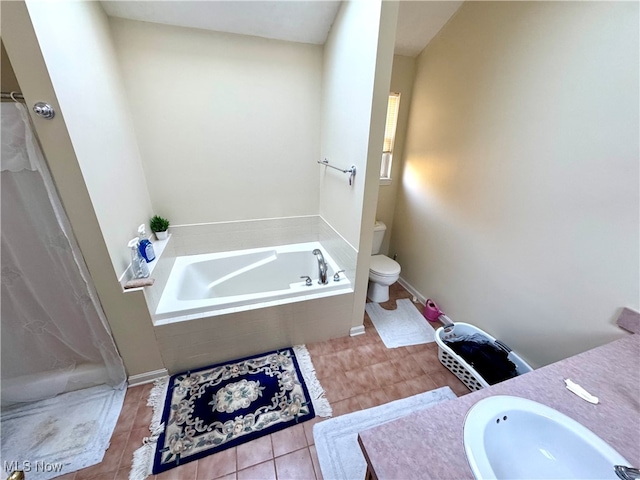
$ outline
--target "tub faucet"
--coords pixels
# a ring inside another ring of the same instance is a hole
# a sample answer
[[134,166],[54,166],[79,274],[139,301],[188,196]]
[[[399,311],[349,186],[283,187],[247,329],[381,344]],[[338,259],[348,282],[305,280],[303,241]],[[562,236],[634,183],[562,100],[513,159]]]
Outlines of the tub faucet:
[[314,249],[312,253],[317,256],[318,265],[319,271],[319,276],[318,283],[324,285],[328,284],[327,273],[327,265],[324,259],[322,252],[318,249]]
[[635,468],[619,465],[615,465],[614,470],[618,477],[623,480],[635,480],[640,479],[640,470]]

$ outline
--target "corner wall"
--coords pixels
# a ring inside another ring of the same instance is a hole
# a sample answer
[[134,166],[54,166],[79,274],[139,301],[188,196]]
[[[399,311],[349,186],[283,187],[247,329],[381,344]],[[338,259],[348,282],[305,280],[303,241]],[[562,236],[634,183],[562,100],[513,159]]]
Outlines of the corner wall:
[[404,149],[416,67],[416,59],[411,57],[394,55],[390,91],[401,94],[395,140],[394,144],[390,184],[381,184],[379,189],[376,213],[376,219],[382,221],[387,227],[381,250],[382,254],[392,257],[395,252],[390,252],[389,247],[393,230],[395,202],[401,181]]
[[138,225],[149,221],[152,210],[127,100],[121,80],[106,15],[98,2],[61,1],[57,2],[28,1],[27,6],[49,74],[64,116],[72,143],[115,270],[118,276],[126,269],[130,262],[127,242],[136,235]]
[[605,343],[624,335],[614,324],[621,307],[639,308],[640,277],[639,113],[638,3],[628,2],[467,2],[419,57],[410,116],[402,184],[395,211],[392,251],[398,251],[403,278],[426,297],[435,299],[453,320],[472,323],[504,341],[537,367]]
[[318,186],[316,161],[320,153],[320,109],[322,70],[322,46],[113,18],[109,18],[133,119],[154,209],[176,225],[314,215],[318,213]]
[[346,1],[342,3],[324,48],[321,159],[327,159],[331,165],[345,169],[354,164],[358,170],[352,186],[348,184],[348,175],[326,167],[316,165],[320,180],[320,215],[355,248],[359,247],[361,222],[367,167],[367,158],[373,95],[380,16],[381,2]]
[[348,175],[319,165],[320,171],[320,214],[357,252],[354,304],[351,326],[362,325],[365,301],[382,151],[385,117],[391,72],[398,7],[397,2],[380,2],[347,1],[342,3],[325,46],[322,109],[322,156],[333,165],[346,169],[355,164],[357,171],[353,185],[348,185]]

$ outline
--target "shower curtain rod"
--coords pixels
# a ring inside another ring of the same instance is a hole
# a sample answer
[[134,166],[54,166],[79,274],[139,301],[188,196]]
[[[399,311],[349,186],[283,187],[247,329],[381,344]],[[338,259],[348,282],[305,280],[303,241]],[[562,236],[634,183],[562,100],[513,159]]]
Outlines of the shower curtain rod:
[[24,97],[22,93],[14,91],[15,92],[1,92],[1,99],[9,99],[13,100],[15,99],[24,100]]

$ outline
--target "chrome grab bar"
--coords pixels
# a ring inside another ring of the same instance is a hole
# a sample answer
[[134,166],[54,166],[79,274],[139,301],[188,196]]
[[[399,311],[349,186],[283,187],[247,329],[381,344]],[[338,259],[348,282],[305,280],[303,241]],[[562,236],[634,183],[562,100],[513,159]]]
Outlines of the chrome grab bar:
[[356,174],[356,167],[357,166],[353,165],[348,169],[344,169],[331,165],[327,159],[326,158],[322,161],[317,160],[317,163],[337,170],[342,172],[343,173],[348,173],[350,174],[349,179],[349,185],[353,185],[353,180]]

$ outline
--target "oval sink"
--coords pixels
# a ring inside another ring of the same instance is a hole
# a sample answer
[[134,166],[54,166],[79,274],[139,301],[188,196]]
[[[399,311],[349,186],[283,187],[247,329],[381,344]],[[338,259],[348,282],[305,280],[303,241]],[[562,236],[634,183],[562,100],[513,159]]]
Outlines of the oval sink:
[[602,439],[573,419],[545,405],[523,398],[511,396],[492,396],[481,400],[472,407],[467,414],[464,426],[464,445],[469,464],[476,479],[618,479],[613,465],[629,465],[628,461]]

